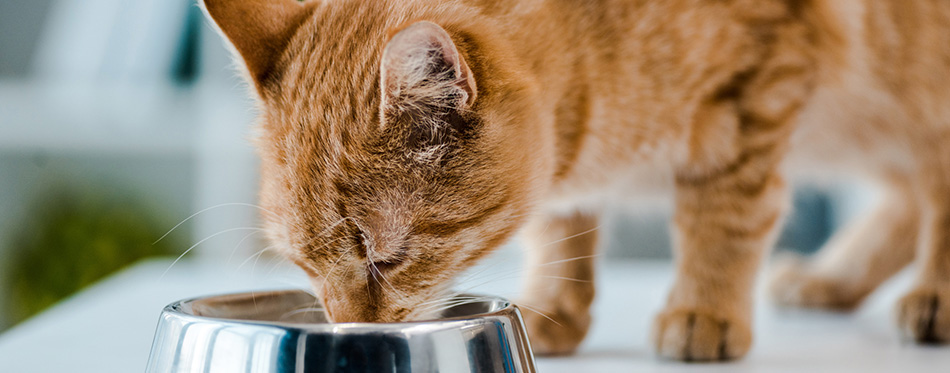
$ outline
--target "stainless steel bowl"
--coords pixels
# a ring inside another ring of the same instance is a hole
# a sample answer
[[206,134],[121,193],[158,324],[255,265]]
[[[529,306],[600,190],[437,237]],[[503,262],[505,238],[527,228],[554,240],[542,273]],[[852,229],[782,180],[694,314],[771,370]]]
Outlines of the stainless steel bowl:
[[146,372],[488,372],[536,372],[520,310],[506,299],[476,296],[484,301],[460,305],[446,310],[440,319],[402,323],[327,323],[322,311],[313,307],[318,304],[313,295],[300,291],[290,290],[223,295],[181,301],[170,304],[163,310],[154,339]]

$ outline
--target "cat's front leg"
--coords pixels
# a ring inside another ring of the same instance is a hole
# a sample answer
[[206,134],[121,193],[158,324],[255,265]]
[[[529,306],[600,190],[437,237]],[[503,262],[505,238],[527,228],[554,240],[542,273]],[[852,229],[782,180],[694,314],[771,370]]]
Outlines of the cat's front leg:
[[732,163],[702,175],[681,175],[676,178],[676,193],[674,227],[676,277],[665,308],[654,322],[654,342],[658,353],[663,357],[691,361],[725,360],[743,356],[750,348],[752,339],[751,324],[754,280],[763,257],[774,241],[777,229],[787,207],[787,192],[784,180],[776,169],[778,161],[783,153],[780,143],[757,148],[743,148]]
[[562,215],[552,214],[535,217],[524,230],[526,267],[527,275],[522,299],[518,304],[523,306],[523,312],[533,350],[538,355],[560,355],[572,353],[586,336],[591,320],[589,309],[594,298],[594,255],[597,243],[598,217],[579,213]]
[[655,320],[653,338],[656,351],[663,357],[681,360],[703,361],[732,359],[743,356],[751,347],[752,339],[751,327],[754,280],[763,257],[773,244],[788,205],[788,191],[779,169],[800,110],[811,94],[814,71],[811,58],[801,51],[807,50],[807,29],[792,22],[771,28],[772,37],[758,40],[767,52],[756,66],[727,80],[700,104],[692,119],[688,143],[688,154],[676,162],[674,228],[676,277],[665,307]]
[[[677,166],[675,177],[674,243],[675,247],[676,277],[665,307],[654,322],[654,346],[661,356],[674,359],[700,361],[733,359],[742,356],[749,350],[752,340],[751,328],[753,284],[764,255],[772,246],[788,205],[788,190],[778,167],[785,155],[794,115],[805,96],[789,94],[790,88],[805,84],[806,80],[794,73],[803,69],[781,69],[782,63],[765,67],[733,96],[717,96],[702,106],[696,115],[688,159]],[[808,92],[804,88],[793,92]]]
[[653,337],[656,350],[662,357],[690,361],[726,360],[743,356],[750,348],[752,339],[751,328],[753,286],[757,271],[764,255],[774,239],[776,229],[784,213],[786,191],[782,179],[774,172],[756,178],[746,179],[742,177],[754,161],[750,161],[750,166],[742,166],[739,171],[701,180],[678,180],[674,228],[676,245],[676,277],[665,308],[655,319]]
[[[918,245],[917,257],[916,280],[912,290],[899,300],[897,306],[897,324],[904,338],[920,343],[939,344],[950,343],[950,160],[950,151],[946,147],[931,151],[933,163],[921,168],[927,170],[928,175],[922,178],[921,184],[923,192],[920,197],[925,206]],[[943,142],[934,140],[933,144],[950,144],[950,134],[944,134]]]

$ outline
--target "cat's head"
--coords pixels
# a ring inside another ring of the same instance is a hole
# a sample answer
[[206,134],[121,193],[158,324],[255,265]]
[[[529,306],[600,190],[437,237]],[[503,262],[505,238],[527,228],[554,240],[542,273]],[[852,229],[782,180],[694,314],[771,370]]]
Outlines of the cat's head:
[[439,4],[409,6],[401,2],[377,1],[205,0],[207,12],[234,46],[261,104],[259,148],[263,161],[261,203],[265,209],[266,229],[274,245],[309,274],[315,290],[333,321],[400,321],[428,316],[449,288],[453,277],[511,237],[529,213],[552,169],[546,146],[552,135],[537,124],[544,120],[532,99],[535,89],[489,31],[491,27],[468,18],[465,9]]

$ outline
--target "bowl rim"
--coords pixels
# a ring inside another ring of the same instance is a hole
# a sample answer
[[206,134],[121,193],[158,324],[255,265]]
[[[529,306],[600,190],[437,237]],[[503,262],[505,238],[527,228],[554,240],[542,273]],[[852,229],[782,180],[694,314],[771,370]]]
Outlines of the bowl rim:
[[[464,324],[482,323],[489,319],[499,317],[508,319],[510,313],[520,313],[516,304],[503,297],[474,293],[457,293],[453,297],[469,296],[485,298],[491,298],[491,302],[496,302],[501,306],[493,311],[453,317],[401,322],[374,323],[370,322],[316,323],[302,323],[279,321],[255,320],[210,316],[202,316],[186,311],[186,307],[199,300],[219,297],[234,296],[255,293],[265,294],[298,292],[313,295],[301,289],[266,289],[264,290],[214,294],[203,296],[187,298],[170,303],[163,308],[162,318],[170,316],[190,322],[209,322],[219,324],[248,325],[279,328],[285,330],[293,330],[309,332],[332,331],[354,332],[362,330],[378,332],[395,331],[403,331],[407,329],[423,327],[451,328]],[[485,300],[479,302],[489,302]]]

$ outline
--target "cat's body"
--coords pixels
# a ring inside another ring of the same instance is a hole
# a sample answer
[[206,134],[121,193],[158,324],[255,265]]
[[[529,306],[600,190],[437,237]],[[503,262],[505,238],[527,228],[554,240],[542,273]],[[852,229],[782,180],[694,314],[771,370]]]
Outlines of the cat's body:
[[878,212],[839,235],[813,264],[786,263],[772,285],[778,300],[790,304],[842,308],[854,307],[873,288],[918,255],[921,265],[918,285],[900,304],[899,327],[913,339],[950,340],[950,124],[950,16],[950,3],[938,1],[794,0],[570,1],[566,0],[396,1],[315,0],[302,5],[283,0],[206,0],[208,11],[240,53],[263,105],[261,149],[264,160],[262,199],[272,240],[314,277],[314,287],[334,321],[391,321],[424,316],[447,290],[452,277],[520,230],[528,243],[529,273],[525,303],[548,313],[558,324],[531,313],[525,314],[536,351],[561,354],[573,350],[586,333],[593,294],[593,258],[600,209],[632,195],[663,193],[674,195],[678,275],[666,308],[656,320],[655,344],[661,356],[705,360],[742,356],[750,346],[751,289],[755,274],[786,211],[785,164],[793,171],[817,168],[853,171],[888,185],[891,193]]

